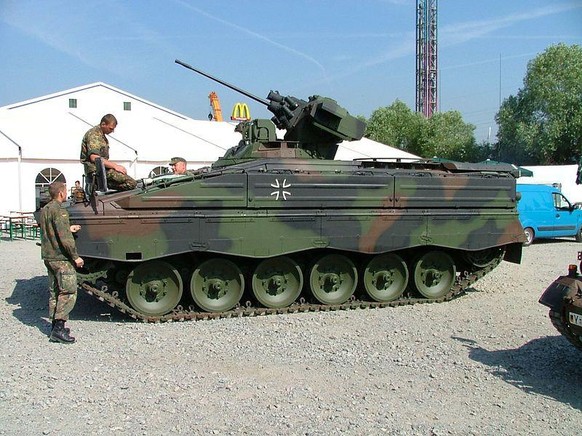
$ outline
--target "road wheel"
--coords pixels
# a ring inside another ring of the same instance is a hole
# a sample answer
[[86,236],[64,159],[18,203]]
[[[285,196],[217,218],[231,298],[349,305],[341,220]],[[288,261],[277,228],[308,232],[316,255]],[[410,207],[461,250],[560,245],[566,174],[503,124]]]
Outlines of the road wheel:
[[456,278],[456,267],[452,258],[444,252],[440,251],[430,251],[421,256],[415,263],[413,271],[414,283],[418,291],[427,298],[432,299],[437,299],[447,294],[450,290]]
[[244,277],[238,266],[228,259],[218,258],[212,258],[200,264],[193,274],[190,283],[190,288],[191,294],[195,302],[199,307],[208,312],[220,312],[227,311],[236,306],[243,294],[244,288]]
[[357,271],[352,261],[344,255],[336,254],[329,254],[321,258],[313,265],[310,275],[310,288],[313,295],[320,303],[332,305],[345,303],[353,294],[357,284]]
[[394,300],[400,297],[406,288],[408,281],[408,270],[405,262],[397,254],[381,254],[371,259],[364,271],[363,280],[366,291],[373,300],[379,302],[386,302]]
[[278,257],[264,260],[258,265],[252,277],[252,286],[253,292],[258,301],[266,307],[271,308],[280,308],[287,307],[297,299],[301,291],[303,284],[303,276],[300,268],[295,261],[288,257]]
[[181,276],[173,266],[166,262],[158,260],[152,260],[139,265],[133,269],[127,278],[126,285],[126,295],[129,302],[134,309],[144,315],[161,316],[171,311],[179,303],[183,290],[183,286]]

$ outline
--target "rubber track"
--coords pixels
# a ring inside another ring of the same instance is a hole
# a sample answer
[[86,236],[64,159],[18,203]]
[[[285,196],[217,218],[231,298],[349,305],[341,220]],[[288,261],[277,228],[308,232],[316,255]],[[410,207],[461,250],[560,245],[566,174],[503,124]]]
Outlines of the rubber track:
[[564,315],[559,312],[549,309],[549,315],[550,319],[555,328],[570,342],[576,347],[582,351],[582,337],[576,335],[571,332],[564,320],[565,319]]
[[258,316],[274,314],[282,314],[306,312],[329,311],[356,309],[367,309],[391,307],[428,303],[437,303],[449,301],[463,294],[467,288],[492,270],[502,261],[500,257],[486,267],[459,277],[449,293],[439,299],[415,298],[403,298],[383,303],[371,301],[355,300],[350,300],[346,303],[334,305],[326,305],[315,303],[298,302],[284,308],[275,309],[252,306],[248,301],[244,306],[240,305],[231,310],[223,312],[201,312],[194,309],[185,310],[181,306],[177,306],[172,313],[161,316],[152,316],[141,314],[119,299],[117,292],[111,293],[106,286],[98,289],[85,282],[79,286],[91,295],[135,319],[147,322],[165,322],[195,320],[195,321],[237,317]]

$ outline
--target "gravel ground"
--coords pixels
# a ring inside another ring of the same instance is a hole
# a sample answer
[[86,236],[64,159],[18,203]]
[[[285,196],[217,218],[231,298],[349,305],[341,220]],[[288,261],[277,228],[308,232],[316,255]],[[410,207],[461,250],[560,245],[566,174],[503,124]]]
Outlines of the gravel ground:
[[78,343],[68,345],[48,343],[46,273],[34,241],[0,241],[0,256],[4,272],[0,278],[0,332],[0,434],[183,434],[349,434],[436,435],[497,434],[575,435],[582,429],[582,354],[557,333],[548,319],[546,308],[537,302],[542,291],[573,262],[581,245],[565,240],[533,244],[525,249],[522,265],[504,263],[470,289],[467,294],[449,303],[397,308],[297,314],[182,323],[144,324],[127,318],[81,292],[69,324]]

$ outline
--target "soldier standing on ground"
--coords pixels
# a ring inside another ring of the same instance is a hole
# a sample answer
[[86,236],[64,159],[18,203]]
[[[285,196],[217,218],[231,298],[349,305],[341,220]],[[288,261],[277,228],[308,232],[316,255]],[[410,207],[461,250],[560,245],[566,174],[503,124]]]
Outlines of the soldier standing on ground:
[[92,128],[87,131],[83,138],[81,147],[80,160],[84,165],[85,173],[89,182],[92,183],[96,171],[95,160],[97,157],[101,157],[106,170],[106,175],[108,186],[112,189],[122,191],[134,189],[138,183],[134,179],[127,175],[127,171],[125,167],[109,160],[109,143],[106,135],[113,133],[117,125],[117,120],[113,114],[108,114],[103,116],[99,125]]
[[68,211],[62,205],[67,196],[66,184],[59,182],[53,182],[49,187],[51,200],[41,211],[39,224],[41,229],[41,255],[47,269],[49,286],[49,318],[52,322],[52,328],[49,340],[52,342],[69,343],[75,342],[75,338],[69,335],[69,329],[65,327],[65,323],[69,318],[69,314],[75,305],[77,293],[77,281],[75,267],[80,268],[84,265],[84,261],[78,254],[72,233],[81,230],[79,225],[70,225]]

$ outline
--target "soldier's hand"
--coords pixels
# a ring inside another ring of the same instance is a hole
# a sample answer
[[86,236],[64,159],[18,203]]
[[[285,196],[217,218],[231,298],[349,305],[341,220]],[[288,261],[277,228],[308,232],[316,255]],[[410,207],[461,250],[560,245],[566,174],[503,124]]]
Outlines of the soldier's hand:
[[70,230],[73,234],[74,233],[78,232],[81,228],[81,226],[79,225],[72,225],[70,226]]
[[78,268],[82,268],[84,265],[84,260],[80,257],[79,257],[73,262],[75,262],[75,266]]
[[119,172],[125,175],[127,174],[127,171],[125,167],[121,165],[117,164],[116,164],[114,168],[114,170]]

